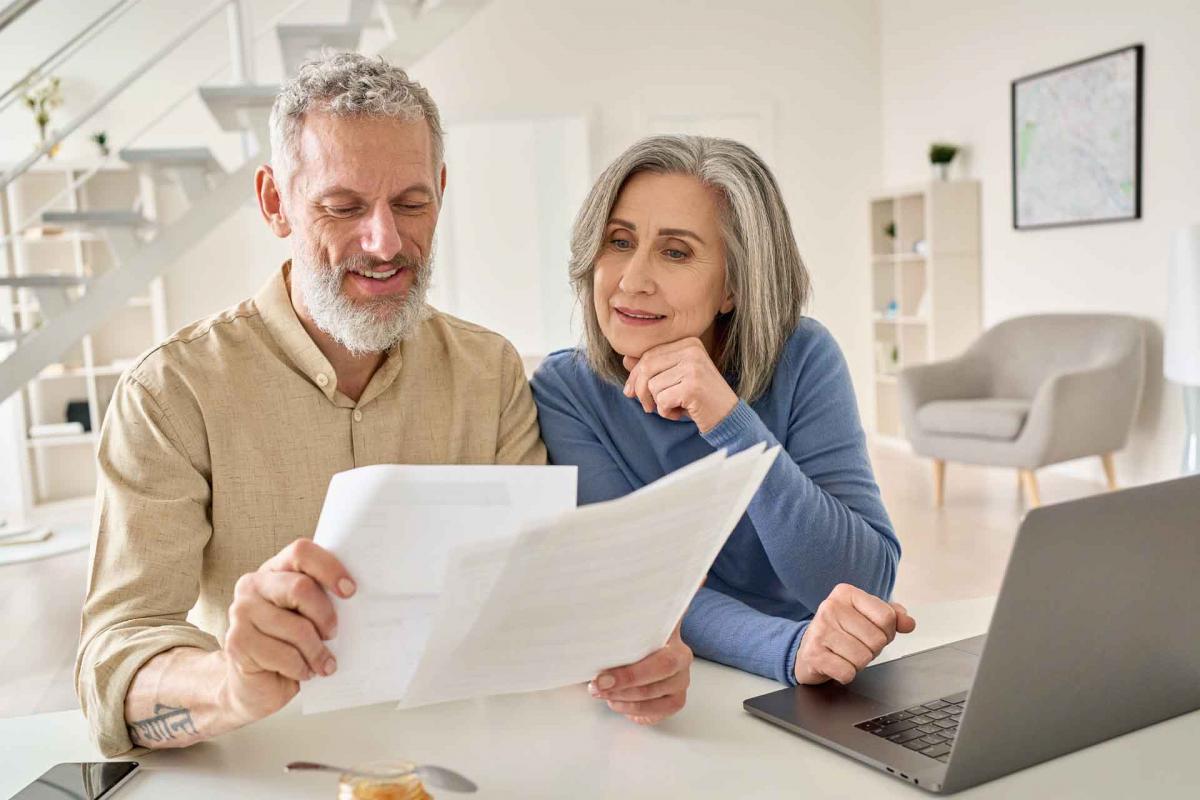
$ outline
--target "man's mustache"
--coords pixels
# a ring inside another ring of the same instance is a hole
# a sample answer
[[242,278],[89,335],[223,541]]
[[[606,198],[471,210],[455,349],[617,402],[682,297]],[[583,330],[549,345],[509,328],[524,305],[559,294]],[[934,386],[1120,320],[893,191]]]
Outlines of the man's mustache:
[[399,252],[393,259],[385,260],[363,255],[357,255],[349,257],[336,265],[341,272],[358,271],[370,271],[374,272],[385,271],[392,268],[406,268],[419,271],[425,268],[425,261],[412,258]]

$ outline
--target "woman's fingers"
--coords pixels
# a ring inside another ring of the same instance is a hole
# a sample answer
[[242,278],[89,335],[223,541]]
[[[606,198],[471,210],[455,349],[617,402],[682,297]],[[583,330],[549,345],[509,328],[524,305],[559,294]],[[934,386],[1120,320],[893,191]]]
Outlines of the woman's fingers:
[[681,710],[686,703],[686,694],[677,694],[642,702],[608,701],[609,708],[628,717],[642,724],[654,724]]
[[661,698],[686,691],[690,685],[690,670],[684,670],[663,680],[643,685],[602,691],[595,687],[594,683],[589,685],[589,691],[596,697],[607,700],[627,702],[639,702]]
[[593,685],[598,692],[611,692],[651,684],[668,678],[689,668],[692,660],[692,652],[681,643],[671,643],[633,664],[608,670],[596,678],[589,686],[589,691]]
[[826,632],[824,639],[825,647],[833,653],[848,662],[854,667],[855,673],[869,665],[876,655],[868,646],[858,639],[842,630],[831,630]]
[[842,629],[865,645],[877,656],[893,637],[888,635],[886,631],[879,628],[876,624],[853,608],[844,609],[836,616],[835,621]]

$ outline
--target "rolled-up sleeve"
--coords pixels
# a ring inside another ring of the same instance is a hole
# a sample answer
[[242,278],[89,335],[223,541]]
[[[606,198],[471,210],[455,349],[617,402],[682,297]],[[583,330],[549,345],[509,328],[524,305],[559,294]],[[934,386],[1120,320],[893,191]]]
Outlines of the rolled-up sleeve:
[[88,582],[75,670],[76,690],[93,737],[105,756],[112,757],[132,749],[124,714],[125,697],[136,672],[158,653],[183,645],[212,651],[220,647],[216,638],[188,623],[186,617],[198,598],[204,550],[210,538],[210,481],[189,455],[167,409],[130,373],[119,382],[106,417],[99,446],[97,499]]

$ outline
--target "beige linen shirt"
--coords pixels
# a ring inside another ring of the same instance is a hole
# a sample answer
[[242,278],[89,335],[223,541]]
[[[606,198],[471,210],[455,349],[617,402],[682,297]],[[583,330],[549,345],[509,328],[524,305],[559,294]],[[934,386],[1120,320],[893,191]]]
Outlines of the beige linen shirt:
[[179,645],[217,650],[225,635],[235,582],[299,537],[312,537],[330,478],[337,472],[373,464],[546,464],[531,393],[516,349],[500,335],[437,312],[411,337],[391,350],[356,403],[338,391],[335,371],[301,325],[289,300],[286,264],[254,299],[185,328],[143,357],[121,377],[105,419],[98,456],[99,476],[92,554],[76,669],[76,689],[93,734],[106,757],[132,749],[124,717],[124,699],[133,676],[151,657]]

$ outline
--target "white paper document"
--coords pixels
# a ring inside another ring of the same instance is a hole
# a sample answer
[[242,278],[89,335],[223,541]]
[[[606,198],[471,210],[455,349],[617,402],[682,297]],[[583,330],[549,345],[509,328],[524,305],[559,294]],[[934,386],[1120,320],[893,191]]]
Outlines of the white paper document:
[[[389,588],[381,597],[363,589],[350,601],[338,601],[339,637],[329,644],[340,662],[337,675],[304,683],[301,693],[305,713],[393,699],[405,707],[463,698],[553,688],[589,680],[604,669],[638,661],[665,643],[779,452],[759,446],[730,457],[718,452],[621,499],[547,515],[549,486],[537,493],[541,505],[510,512],[504,524],[464,514],[464,529],[455,528],[454,542],[432,561],[443,568],[436,576],[399,564],[407,554],[397,543],[409,538],[365,533],[360,518],[370,517],[382,528],[396,529],[395,519],[433,525],[410,508],[383,510],[359,505],[368,498],[356,484],[334,477],[315,540],[334,551],[358,579],[355,565],[370,561],[370,584]],[[411,540],[428,546],[441,540],[423,528]],[[423,495],[410,486],[395,495],[410,498]]]
[[420,657],[451,550],[458,545],[512,537],[521,525],[575,508],[576,500],[576,467],[378,465],[335,474],[330,484],[313,540],[336,555],[357,582],[357,594],[348,601],[333,598],[338,616],[338,636],[328,644],[339,662],[336,674],[304,683],[300,696],[305,714],[399,699]]

